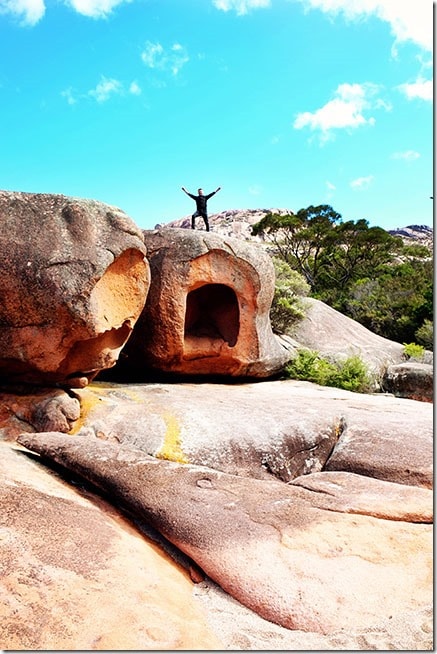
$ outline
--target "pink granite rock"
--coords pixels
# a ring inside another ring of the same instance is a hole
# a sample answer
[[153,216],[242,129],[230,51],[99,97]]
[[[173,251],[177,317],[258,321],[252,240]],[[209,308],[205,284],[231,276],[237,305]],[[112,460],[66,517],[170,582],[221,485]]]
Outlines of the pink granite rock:
[[0,644],[6,650],[55,651],[130,650],[222,650],[223,646],[219,638],[208,626],[203,612],[192,596],[193,584],[186,569],[163,551],[151,538],[141,534],[130,521],[100,497],[77,485],[73,485],[8,444],[0,442],[0,502],[2,509],[0,532]]
[[[228,593],[264,618],[288,628],[325,634],[339,630],[371,629],[381,620],[410,611],[421,611],[432,603],[433,593],[432,555],[433,531],[431,520],[432,490],[397,485],[367,478],[352,492],[354,481],[346,474],[318,473],[319,482],[308,486],[232,476],[201,466],[183,465],[155,459],[135,449],[89,436],[67,436],[57,433],[22,434],[19,443],[83,476],[150,524],[192,559]],[[383,495],[390,499],[383,509]],[[403,512],[400,497],[405,504]]]
[[128,216],[119,209],[96,201],[72,198],[59,195],[20,193],[0,191],[0,378],[4,384],[22,382],[48,385],[57,383],[72,387],[84,386],[101,370],[114,365],[145,303],[150,280],[142,233]]
[[270,325],[269,312],[274,291],[274,268],[269,255],[255,245],[205,232],[182,229],[163,229],[155,231],[144,231],[152,279],[147,302],[133,335],[125,351],[132,366],[137,369],[152,368],[156,370],[182,374],[268,377],[279,371],[290,357],[274,336]]

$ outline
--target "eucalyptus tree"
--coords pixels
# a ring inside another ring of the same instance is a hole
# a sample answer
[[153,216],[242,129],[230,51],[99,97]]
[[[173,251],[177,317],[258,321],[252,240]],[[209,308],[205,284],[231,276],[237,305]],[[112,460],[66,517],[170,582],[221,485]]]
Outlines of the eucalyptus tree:
[[282,215],[270,213],[252,227],[253,235],[261,235],[273,244],[276,255],[283,259],[292,269],[302,274],[310,286],[313,295],[323,296],[327,293],[330,298],[333,294],[338,300],[352,282],[383,270],[386,265],[391,263],[402,248],[402,240],[398,237],[394,237],[380,227],[369,227],[368,221],[363,220],[343,222],[341,215],[329,205],[310,206],[295,213]]

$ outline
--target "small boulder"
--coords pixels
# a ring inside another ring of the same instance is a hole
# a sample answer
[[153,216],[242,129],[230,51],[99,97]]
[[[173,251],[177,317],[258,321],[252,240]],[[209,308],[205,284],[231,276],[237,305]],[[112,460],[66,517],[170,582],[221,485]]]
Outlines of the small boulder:
[[391,393],[398,397],[406,398],[429,402],[433,402],[433,366],[428,363],[422,363],[414,361],[406,361],[403,363],[389,366],[383,378],[382,383],[383,389],[387,392]]
[[51,430],[65,433],[70,431],[80,418],[81,410],[79,398],[73,394],[68,394],[65,390],[51,387],[34,387],[24,386],[20,394],[16,388],[14,393],[0,391],[0,439],[13,442],[18,434],[29,431],[44,431]]

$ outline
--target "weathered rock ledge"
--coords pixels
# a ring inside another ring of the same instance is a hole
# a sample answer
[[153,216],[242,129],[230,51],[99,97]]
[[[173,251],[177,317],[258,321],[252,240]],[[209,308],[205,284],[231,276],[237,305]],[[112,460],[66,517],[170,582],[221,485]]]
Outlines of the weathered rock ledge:
[[[92,649],[259,649],[405,649],[432,649],[432,405],[380,394],[365,396],[303,382],[262,381],[244,384],[124,384],[94,383],[64,396],[70,409],[69,433],[50,432],[50,423],[59,424],[58,411],[65,417],[60,390],[34,396],[37,408],[24,410],[25,401],[7,404],[7,393],[0,396],[0,434],[4,453],[2,470],[5,505],[9,506],[2,559],[8,562],[0,632],[8,647]],[[156,608],[168,590],[140,592],[141,601],[133,600],[140,581],[144,590],[172,563],[156,562],[144,565],[148,545],[143,527],[164,538],[161,551],[183,552],[183,564],[195,580],[189,600],[180,577],[181,589],[172,591],[175,602]],[[108,617],[120,592],[126,599],[116,610],[120,626],[108,628]],[[108,504],[126,510],[134,522],[129,528]],[[36,621],[48,624],[33,637],[26,626]],[[34,459],[16,449],[15,441],[40,455]],[[97,549],[92,545],[96,529],[103,540]],[[104,599],[110,578],[112,602],[105,604]],[[100,606],[95,621],[90,620],[93,602]],[[31,601],[21,600],[23,580]],[[191,633],[181,625],[187,610]],[[123,642],[124,624],[131,623],[127,641]],[[77,556],[86,541],[88,555]],[[129,570],[119,556],[129,556]],[[138,580],[129,581],[138,566]],[[62,617],[52,607],[63,606]],[[30,423],[37,415],[38,429]],[[55,589],[64,588],[62,600]],[[164,637],[161,624],[169,625]],[[83,507],[76,507],[75,494]]]

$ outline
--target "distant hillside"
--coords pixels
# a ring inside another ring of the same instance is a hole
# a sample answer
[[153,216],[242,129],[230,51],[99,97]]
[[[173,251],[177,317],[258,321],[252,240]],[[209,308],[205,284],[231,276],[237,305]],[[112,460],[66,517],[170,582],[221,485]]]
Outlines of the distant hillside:
[[[251,236],[251,227],[269,213],[275,213],[283,216],[293,212],[289,209],[283,209],[274,208],[270,209],[241,209],[229,210],[209,215],[210,231],[226,236],[242,239],[248,241],[262,241],[260,237]],[[158,229],[164,227],[187,228],[191,228],[191,214],[181,219],[166,223],[161,223],[154,228]],[[205,227],[201,217],[196,219],[196,227],[200,229]]]
[[[294,212],[290,209],[286,209],[270,208],[271,209],[239,209],[229,210],[210,215],[209,220],[211,231],[226,236],[243,239],[247,241],[254,241],[259,242],[263,239],[251,235],[251,226],[258,222],[268,213],[275,213],[281,215],[285,215]],[[433,252],[433,228],[425,225],[409,225],[409,226],[388,230],[390,234],[401,237],[406,244],[418,243],[427,247]],[[187,228],[191,228],[191,214],[178,220],[173,221],[156,225],[155,229],[166,227]],[[196,218],[196,227],[200,229],[205,227],[202,218]]]
[[433,252],[433,228],[425,225],[411,225],[405,227],[387,231],[394,236],[400,236],[406,245],[407,244],[417,243],[428,247]]

